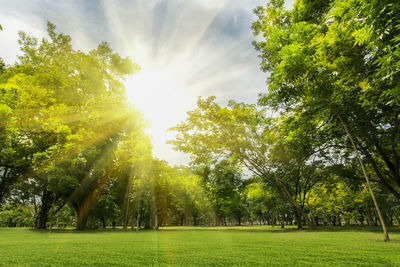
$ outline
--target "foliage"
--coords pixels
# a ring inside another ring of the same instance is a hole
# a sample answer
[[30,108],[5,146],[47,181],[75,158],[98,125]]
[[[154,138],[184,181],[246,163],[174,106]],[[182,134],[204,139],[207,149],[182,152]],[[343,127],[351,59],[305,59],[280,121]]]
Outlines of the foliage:
[[54,204],[62,206],[67,202],[71,203],[79,217],[78,222],[83,228],[89,213],[110,176],[113,155],[122,140],[132,132],[143,131],[143,123],[135,110],[127,102],[123,85],[124,76],[139,68],[127,58],[123,58],[113,52],[107,43],[102,43],[95,49],[87,53],[73,50],[70,37],[63,34],[56,34],[54,24],[48,23],[47,28],[49,39],[43,39],[40,43],[33,37],[21,32],[19,43],[23,53],[16,65],[6,69],[3,75],[5,82],[0,84],[1,98],[1,116],[4,117],[1,133],[2,151],[1,165],[3,176],[1,180],[0,197],[9,193],[12,186],[18,181],[31,184],[27,187],[32,197],[36,195],[40,197],[40,208],[37,226],[45,229],[49,211]]
[[[347,126],[364,158],[382,185],[399,198],[399,135],[399,109],[397,93],[393,93],[399,85],[399,68],[398,61],[393,61],[398,55],[399,20],[397,15],[400,7],[396,1],[366,1],[360,0],[338,1],[309,1],[296,1],[294,10],[288,11],[283,9],[282,1],[271,1],[266,8],[259,7],[255,11],[259,19],[253,25],[254,34],[261,36],[260,41],[254,43],[255,47],[260,53],[262,70],[269,72],[268,91],[259,99],[260,103],[283,112],[290,112],[299,117],[304,117],[320,126],[319,131],[333,147],[342,148],[349,146],[349,141],[342,127]],[[317,11],[311,8],[315,5],[322,7]]]
[[13,203],[9,203],[1,207],[0,212],[0,226],[3,227],[31,227],[33,223],[33,219],[28,209],[22,205],[20,205]]
[[213,101],[212,97],[205,100],[199,99],[197,109],[188,113],[188,119],[172,129],[178,132],[176,140],[172,141],[176,149],[192,154],[193,164],[215,161],[219,158],[234,159],[240,162],[255,175],[260,177],[266,182],[275,188],[280,195],[293,206],[298,218],[298,224],[301,228],[301,216],[311,227],[311,222],[304,211],[305,196],[319,176],[317,172],[318,162],[310,152],[313,146],[313,140],[305,134],[303,138],[292,138],[292,132],[280,126],[280,119],[266,117],[264,110],[258,110],[255,106],[232,102],[226,107],[221,107]]

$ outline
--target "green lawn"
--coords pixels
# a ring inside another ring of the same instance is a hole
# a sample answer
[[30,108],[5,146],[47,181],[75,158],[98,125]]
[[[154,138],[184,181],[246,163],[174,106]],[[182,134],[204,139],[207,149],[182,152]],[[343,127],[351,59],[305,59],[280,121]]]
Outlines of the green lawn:
[[391,239],[390,243],[384,243],[382,233],[373,230],[354,228],[329,229],[312,231],[288,229],[282,230],[277,227],[231,227],[227,228],[205,227],[194,228],[186,227],[172,227],[161,229],[157,231],[144,231],[102,230],[87,232],[81,232],[70,230],[46,232],[39,232],[24,228],[0,228],[0,265],[8,266],[12,265],[37,266],[49,265],[56,266],[77,266],[82,265],[99,266],[121,265],[132,266],[166,266],[170,265],[191,266],[271,266],[277,265],[292,266],[313,266],[317,265],[334,266],[400,266],[400,232],[391,232]]

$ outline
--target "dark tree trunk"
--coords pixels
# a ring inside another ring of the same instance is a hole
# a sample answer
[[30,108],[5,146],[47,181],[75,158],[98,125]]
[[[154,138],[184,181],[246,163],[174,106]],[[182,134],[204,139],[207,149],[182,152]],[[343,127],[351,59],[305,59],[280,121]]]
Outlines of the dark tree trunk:
[[297,227],[298,229],[302,229],[303,228],[301,219],[301,215],[296,211],[295,212],[296,221]]
[[160,227],[164,226],[165,222],[164,224],[164,216],[163,216],[160,214],[158,221],[158,223]]
[[81,207],[77,207],[75,208],[77,215],[77,222],[76,229],[79,230],[86,230],[87,228],[87,222],[89,215],[89,213],[85,208]]
[[193,225],[196,226],[198,225],[198,221],[197,220],[198,216],[199,215],[195,214],[193,216]]
[[78,230],[86,230],[87,228],[87,224],[88,216],[78,216],[76,228]]
[[146,229],[150,229],[152,228],[151,223],[151,217],[150,212],[148,213],[146,213],[146,215],[144,219],[144,228]]
[[7,179],[8,169],[9,168],[5,167],[4,170],[0,184],[0,207],[2,202],[2,201],[5,196],[6,190],[6,183]]
[[45,229],[47,228],[48,214],[50,209],[52,205],[53,199],[51,192],[48,192],[47,189],[45,189],[42,194],[42,201],[40,209],[38,216],[36,220],[36,228],[39,229]]
[[281,216],[279,217],[279,221],[282,229],[283,228],[285,227],[284,218],[285,217]]
[[317,216],[314,217],[315,226],[319,226],[319,220]]
[[101,216],[100,221],[101,219],[102,226],[104,230],[106,227],[106,221],[104,217],[105,216]]

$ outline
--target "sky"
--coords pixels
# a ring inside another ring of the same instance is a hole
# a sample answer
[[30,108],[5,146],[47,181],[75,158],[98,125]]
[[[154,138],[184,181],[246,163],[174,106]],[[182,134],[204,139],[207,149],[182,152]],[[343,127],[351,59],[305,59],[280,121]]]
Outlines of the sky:
[[[41,39],[46,36],[46,20],[54,23],[58,31],[71,36],[74,49],[87,52],[103,41],[107,41],[115,52],[131,59],[142,68],[139,72],[128,77],[125,82],[128,97],[150,124],[146,132],[152,136],[153,155],[174,165],[186,165],[189,161],[188,155],[175,151],[164,142],[174,139],[175,133],[166,131],[186,118],[186,112],[195,108],[198,97],[216,96],[219,103],[223,105],[230,100],[249,103],[256,103],[258,95],[266,90],[266,74],[259,70],[260,59],[251,43],[255,38],[250,28],[256,17],[252,11],[258,5],[266,6],[267,0],[63,0],[0,0],[0,24],[4,28],[0,33],[0,56],[8,64],[13,64],[20,53],[17,42],[19,30]],[[289,9],[295,0],[286,0],[286,5]]]

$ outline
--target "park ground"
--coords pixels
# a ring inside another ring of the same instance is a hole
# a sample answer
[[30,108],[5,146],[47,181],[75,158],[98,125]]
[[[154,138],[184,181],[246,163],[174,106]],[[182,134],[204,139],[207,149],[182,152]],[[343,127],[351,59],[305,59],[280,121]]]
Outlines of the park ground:
[[40,232],[26,228],[0,228],[0,265],[5,266],[164,266],[400,266],[400,228],[391,229],[391,242],[383,242],[383,236],[378,228],[321,228],[313,231],[265,226],[255,226],[253,227],[166,227],[156,231],[138,231],[114,229],[87,231],[65,230],[56,230]]

